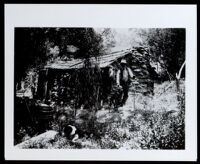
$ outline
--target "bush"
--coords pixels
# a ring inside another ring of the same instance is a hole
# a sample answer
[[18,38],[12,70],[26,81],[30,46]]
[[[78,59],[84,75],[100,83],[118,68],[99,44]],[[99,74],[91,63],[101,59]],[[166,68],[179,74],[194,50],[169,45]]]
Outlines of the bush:
[[180,106],[180,111],[177,112],[177,115],[172,115],[174,114],[164,111],[160,112],[156,112],[150,117],[149,118],[148,124],[141,125],[143,126],[143,130],[139,129],[141,130],[141,137],[140,144],[143,149],[184,149],[185,147],[185,103],[184,105],[185,100],[184,93],[181,97]]

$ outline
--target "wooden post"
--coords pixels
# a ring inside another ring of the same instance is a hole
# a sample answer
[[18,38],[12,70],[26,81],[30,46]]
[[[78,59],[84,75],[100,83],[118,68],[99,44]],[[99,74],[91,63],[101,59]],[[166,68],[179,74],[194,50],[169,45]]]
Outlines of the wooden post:
[[45,87],[44,90],[44,100],[45,102],[47,98],[48,88],[48,77],[47,79],[48,75],[48,68],[45,73],[45,77],[44,86]]
[[135,109],[135,103],[136,95],[136,91],[134,89],[134,111]]
[[37,89],[37,96],[39,99],[44,101],[46,99],[47,87],[47,77],[46,77],[48,73],[47,70],[41,70],[39,74]]
[[133,84],[134,88],[133,94],[133,98],[132,109],[135,110],[135,92],[136,94],[135,89],[135,84]]

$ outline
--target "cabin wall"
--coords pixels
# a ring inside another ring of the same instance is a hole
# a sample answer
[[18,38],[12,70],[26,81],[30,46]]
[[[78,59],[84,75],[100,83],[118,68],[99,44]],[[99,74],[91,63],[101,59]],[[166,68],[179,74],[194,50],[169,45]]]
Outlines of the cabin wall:
[[135,91],[138,92],[146,94],[147,93],[152,93],[153,91],[153,79],[151,79],[150,68],[151,67],[149,61],[149,54],[144,53],[136,51],[132,54],[132,57],[130,61],[130,64],[133,72],[136,77],[135,80],[135,82],[138,82],[135,85]]
[[49,102],[50,103],[55,102],[59,105],[68,105],[72,106],[76,108],[80,108],[82,104],[83,105],[95,105],[99,103],[100,103],[100,99],[102,98],[102,78],[101,69],[99,73],[95,68],[92,68],[88,70],[84,69],[80,69],[74,70],[75,69],[65,70],[49,69],[48,74],[47,76],[43,71],[41,72],[39,77],[38,94],[38,99],[43,100],[47,103]]

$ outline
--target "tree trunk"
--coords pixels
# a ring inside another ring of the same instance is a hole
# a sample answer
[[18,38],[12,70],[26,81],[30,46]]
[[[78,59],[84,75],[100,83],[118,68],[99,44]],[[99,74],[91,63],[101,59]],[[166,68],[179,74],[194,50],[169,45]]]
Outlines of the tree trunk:
[[179,102],[180,98],[180,82],[181,74],[186,62],[184,60],[184,62],[181,67],[178,74],[176,72],[176,80],[177,94],[177,98]]

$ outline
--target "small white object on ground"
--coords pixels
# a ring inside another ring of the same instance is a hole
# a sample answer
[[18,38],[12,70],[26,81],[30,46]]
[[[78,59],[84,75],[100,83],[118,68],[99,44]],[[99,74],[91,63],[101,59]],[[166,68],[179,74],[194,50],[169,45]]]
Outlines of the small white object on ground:
[[75,134],[74,139],[73,137],[72,142],[76,142],[79,138],[79,135],[77,134]]

